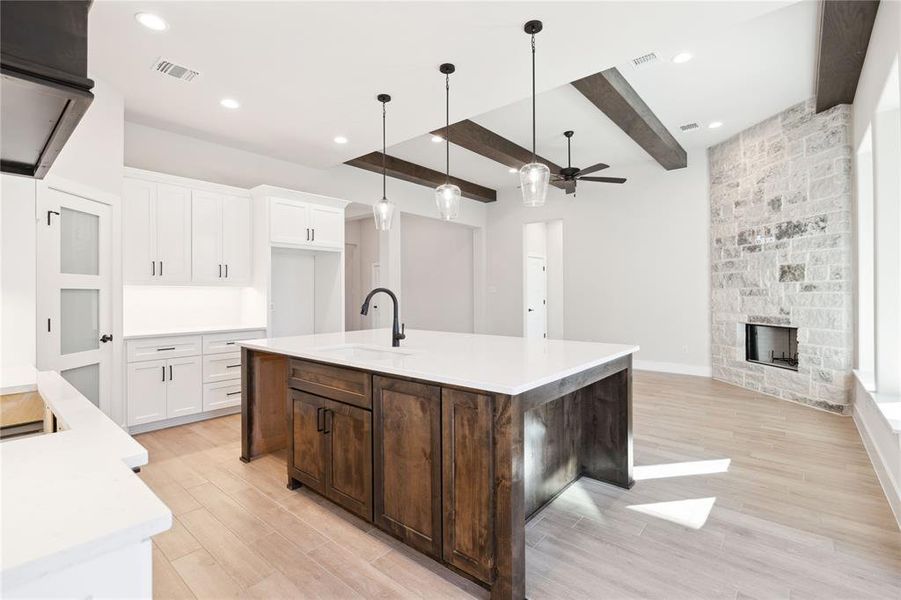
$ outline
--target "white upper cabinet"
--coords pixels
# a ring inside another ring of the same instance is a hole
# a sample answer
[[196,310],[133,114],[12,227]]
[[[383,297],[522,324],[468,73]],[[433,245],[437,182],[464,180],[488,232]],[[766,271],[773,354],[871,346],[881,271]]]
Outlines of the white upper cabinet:
[[125,283],[188,283],[191,279],[190,259],[191,249],[191,203],[189,190],[182,187],[128,179],[124,179]]
[[344,242],[344,213],[343,209],[305,202],[293,199],[271,198],[270,211],[270,240],[272,244],[281,245],[341,249]]
[[251,259],[251,210],[249,198],[225,195],[203,191],[194,191],[192,195],[193,206],[192,211],[193,266],[194,282],[201,283],[245,284],[250,281]]
[[237,189],[197,182],[196,189],[189,179],[170,178],[180,185],[164,182],[170,177],[147,173],[147,180],[139,179],[143,172],[134,178],[126,177],[124,184],[125,196],[124,221],[125,235],[125,283],[247,285],[251,282],[252,254],[252,206],[250,197],[240,195]]

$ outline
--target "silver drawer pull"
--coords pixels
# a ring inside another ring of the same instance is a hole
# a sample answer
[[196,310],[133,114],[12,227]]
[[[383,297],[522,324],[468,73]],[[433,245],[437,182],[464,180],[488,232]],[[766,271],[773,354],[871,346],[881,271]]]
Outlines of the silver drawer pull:
[[160,351],[173,351],[177,348],[173,347],[168,347],[166,348],[158,348],[155,350]]
[[233,392],[226,393],[226,396],[231,396],[241,394],[241,390]]
[[241,367],[241,364],[236,364],[238,365],[226,365],[226,368],[237,368]]

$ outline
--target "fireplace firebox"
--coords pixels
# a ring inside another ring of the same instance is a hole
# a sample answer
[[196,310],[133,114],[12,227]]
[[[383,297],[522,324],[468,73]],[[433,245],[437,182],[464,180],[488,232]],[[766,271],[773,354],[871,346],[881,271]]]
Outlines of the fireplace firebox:
[[750,362],[798,371],[798,361],[797,328],[790,327],[748,323],[746,327],[746,360]]

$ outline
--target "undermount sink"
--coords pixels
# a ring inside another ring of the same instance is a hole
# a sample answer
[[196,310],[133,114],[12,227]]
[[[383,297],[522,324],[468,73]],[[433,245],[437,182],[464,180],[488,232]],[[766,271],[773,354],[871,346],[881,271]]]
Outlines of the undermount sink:
[[340,345],[318,348],[317,347],[316,352],[339,358],[375,361],[382,360],[395,360],[400,359],[416,353],[414,351],[398,348],[394,348],[365,344],[342,344]]

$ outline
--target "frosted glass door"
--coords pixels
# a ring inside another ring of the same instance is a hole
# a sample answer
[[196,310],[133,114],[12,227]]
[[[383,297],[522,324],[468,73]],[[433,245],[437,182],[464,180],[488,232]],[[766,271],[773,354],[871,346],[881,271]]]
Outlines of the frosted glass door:
[[39,188],[38,280],[38,369],[56,370],[84,396],[108,413],[112,353],[111,280],[111,229],[110,206],[46,187]]

